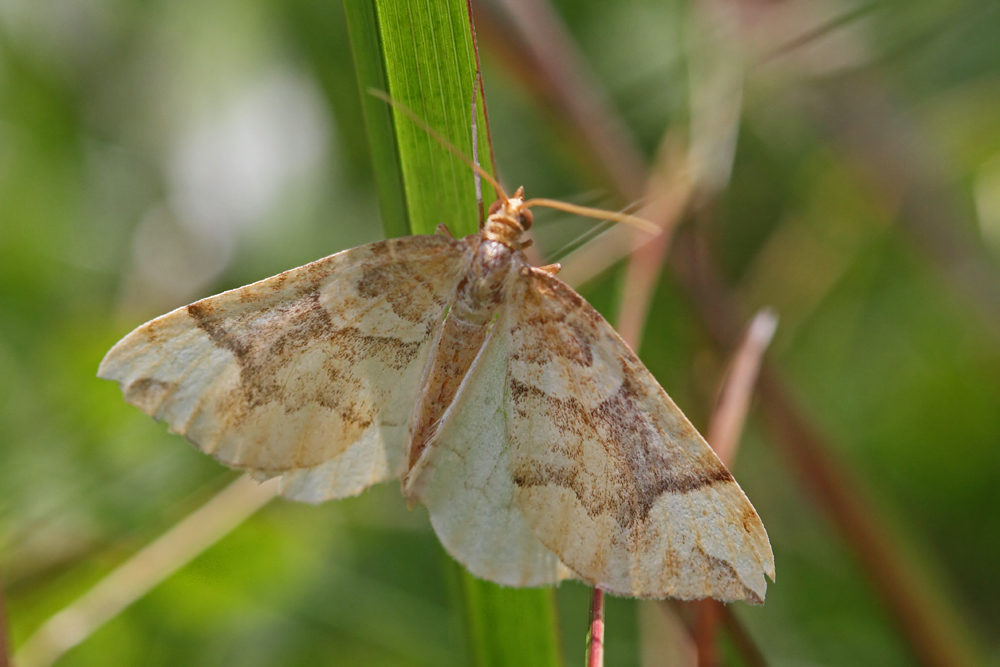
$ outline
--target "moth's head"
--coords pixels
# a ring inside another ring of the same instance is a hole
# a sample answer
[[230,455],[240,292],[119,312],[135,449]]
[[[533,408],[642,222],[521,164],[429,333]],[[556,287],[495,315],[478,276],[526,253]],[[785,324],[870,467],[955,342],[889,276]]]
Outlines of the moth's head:
[[525,205],[523,185],[508,199],[497,199],[489,208],[489,218],[515,225],[523,232],[527,231],[533,223],[533,216],[529,208]]
[[499,242],[514,248],[520,247],[520,238],[523,233],[529,230],[533,222],[533,216],[529,208],[525,203],[523,187],[520,187],[513,195],[505,199],[499,199],[490,206],[488,218],[484,230],[485,238]]
[[543,198],[524,199],[523,187],[519,188],[512,196],[508,197],[495,185],[502,197],[491,205],[488,218],[483,231],[485,238],[502,243],[514,249],[526,248],[530,241],[521,242],[520,237],[532,226],[533,218],[530,208],[538,206],[559,210],[587,217],[626,223],[652,234],[659,234],[662,230],[659,226],[647,220],[625,213],[602,210]]

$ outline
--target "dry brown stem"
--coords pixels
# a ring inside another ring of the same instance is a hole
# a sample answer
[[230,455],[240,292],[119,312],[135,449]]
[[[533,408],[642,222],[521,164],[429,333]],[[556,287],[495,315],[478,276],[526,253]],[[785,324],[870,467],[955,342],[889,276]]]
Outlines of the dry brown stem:
[[[720,389],[708,430],[708,441],[726,466],[732,466],[743,430],[765,352],[774,334],[777,324],[777,317],[772,311],[765,309],[758,312],[752,321],[740,345],[734,354]],[[749,635],[729,609],[716,600],[706,599],[695,604],[695,625],[693,633],[698,651],[698,667],[716,667],[719,663],[717,644],[717,632],[720,624],[725,618],[727,627],[739,635],[740,641],[733,641],[736,647],[750,665],[761,655]]]
[[106,576],[74,602],[48,620],[27,640],[18,653],[16,662],[19,667],[47,667],[156,586],[229,533],[273,498],[277,491],[277,478],[261,484],[244,475],[222,490],[206,503]]
[[728,466],[732,465],[749,410],[751,400],[765,351],[769,345],[777,326],[777,315],[769,309],[763,309],[755,315],[742,342],[731,360],[728,371],[719,391],[718,398],[708,429],[708,440],[718,456]]
[[[685,157],[678,148],[679,142],[669,132],[665,137],[660,150],[660,162],[646,183],[646,199],[649,203],[641,210],[641,215],[658,226],[661,231],[654,239],[634,238],[623,288],[616,325],[619,334],[636,350],[640,348],[642,335],[656,286],[659,280],[673,234],[690,202],[693,190],[688,179]],[[618,252],[630,252],[629,246],[622,244]],[[609,254],[605,262],[615,255]],[[622,257],[614,257],[615,262]]]
[[[889,537],[891,533],[872,508],[876,506],[847,468],[833,456],[831,447],[800,411],[780,375],[766,364],[761,368],[758,392],[761,407],[773,436],[773,443],[800,481],[801,485],[830,518],[854,553],[877,593],[920,664],[938,667],[979,664],[973,651],[944,611],[915,570]],[[672,264],[700,310],[708,331],[720,346],[727,345],[737,329],[733,303],[725,291],[717,272],[708,266],[704,254],[696,251],[696,242],[689,233],[677,237]]]

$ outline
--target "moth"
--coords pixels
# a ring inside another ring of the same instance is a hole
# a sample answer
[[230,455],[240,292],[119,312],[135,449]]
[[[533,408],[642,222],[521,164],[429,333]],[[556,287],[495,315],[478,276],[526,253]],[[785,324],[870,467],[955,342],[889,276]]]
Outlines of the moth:
[[574,576],[617,596],[764,601],[767,574],[774,579],[773,555],[762,522],[734,478],[644,365],[597,311],[555,275],[558,266],[532,267],[523,253],[523,236],[532,224],[531,206],[547,200],[525,200],[522,190],[493,204],[481,232],[456,240],[440,226],[438,234],[391,239],[347,250],[267,279],[193,303],[144,324],[116,344],[100,364],[99,377],[118,381],[126,399],[225,464],[263,479],[277,477],[283,497],[313,503],[354,495],[375,483],[399,478],[407,501],[426,505],[434,529],[447,551],[476,576],[507,586],[541,586]]

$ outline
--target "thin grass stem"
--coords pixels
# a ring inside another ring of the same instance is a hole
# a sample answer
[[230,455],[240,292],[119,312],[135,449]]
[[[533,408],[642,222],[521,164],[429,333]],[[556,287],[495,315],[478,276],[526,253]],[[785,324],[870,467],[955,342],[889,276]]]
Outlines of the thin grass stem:
[[241,476],[192,513],[107,575],[75,601],[43,623],[21,648],[16,657],[17,667],[48,667],[66,652],[86,639],[97,630],[174,573],[231,532],[276,496],[278,488],[278,479],[261,484],[246,476]]
[[603,667],[604,661],[604,612],[605,606],[603,589],[597,587],[593,587],[590,609],[590,621],[587,642],[587,667]]

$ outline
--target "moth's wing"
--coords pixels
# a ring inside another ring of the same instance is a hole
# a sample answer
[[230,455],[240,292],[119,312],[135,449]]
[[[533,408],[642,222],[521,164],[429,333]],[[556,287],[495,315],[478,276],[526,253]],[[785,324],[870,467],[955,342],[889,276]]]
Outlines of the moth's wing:
[[572,575],[532,532],[515,501],[504,411],[504,389],[506,373],[507,338],[502,332],[505,326],[501,319],[494,327],[466,376],[434,436],[408,477],[406,493],[427,507],[432,525],[446,550],[476,576],[507,586],[535,586],[555,583]]
[[567,285],[542,271],[532,270],[521,273],[509,300],[509,347],[506,408],[509,444],[518,504],[540,541],[583,578],[616,594],[647,597],[712,598],[763,603],[766,587],[764,572],[774,578],[773,558],[766,532],[755,510],[724,465],[630,349],[600,315]]
[[416,236],[384,241],[348,250],[262,281],[191,304],[144,324],[114,346],[100,365],[99,377],[118,380],[127,401],[158,419],[225,464],[256,473],[259,478],[283,474],[283,494],[292,498],[314,501],[356,493],[372,483],[399,475],[403,470],[408,425],[431,340],[473,255],[469,243],[440,236]]

